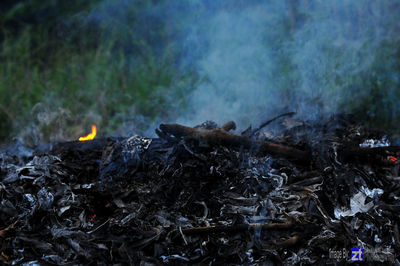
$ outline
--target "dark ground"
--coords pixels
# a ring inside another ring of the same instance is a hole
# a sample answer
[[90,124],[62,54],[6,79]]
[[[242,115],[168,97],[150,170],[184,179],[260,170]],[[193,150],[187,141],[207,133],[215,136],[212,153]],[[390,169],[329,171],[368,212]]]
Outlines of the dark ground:
[[0,221],[0,259],[4,264],[49,265],[100,265],[217,264],[275,265],[343,263],[350,259],[350,248],[364,248],[364,259],[370,263],[399,264],[399,216],[400,206],[399,149],[389,146],[393,139],[380,132],[363,128],[347,117],[335,117],[328,121],[311,126],[305,122],[287,119],[280,123],[280,131],[258,133],[256,138],[290,146],[310,152],[309,163],[267,154],[257,156],[257,151],[214,145],[168,136],[168,140],[138,137],[97,139],[87,142],[56,143],[31,150],[18,144],[12,145],[0,152],[0,192],[1,198]]

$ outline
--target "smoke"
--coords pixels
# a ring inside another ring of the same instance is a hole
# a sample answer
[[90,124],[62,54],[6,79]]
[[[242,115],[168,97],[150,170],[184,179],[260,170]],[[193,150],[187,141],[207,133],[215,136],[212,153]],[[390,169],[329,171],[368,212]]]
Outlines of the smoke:
[[[318,98],[320,108],[316,108],[315,104],[310,106],[319,111],[328,113],[340,112],[348,100],[355,101],[360,100],[364,97],[372,97],[373,84],[362,79],[385,79],[385,75],[394,71],[387,63],[385,58],[380,58],[383,54],[395,61],[394,54],[396,48],[392,45],[399,41],[398,33],[399,25],[396,21],[395,10],[399,8],[399,4],[394,1],[315,1],[313,5],[302,3],[301,8],[308,16],[306,23],[293,34],[293,40],[290,44],[291,59],[298,77],[295,92],[295,99],[303,113],[309,113],[309,106],[300,103],[308,103],[311,99]],[[399,91],[398,80],[389,87],[379,88],[388,91]]]
[[[221,123],[233,120],[239,124],[239,128],[245,128],[250,124],[254,125],[284,112],[297,110],[300,119],[319,119],[338,112],[359,111],[371,118],[377,118],[380,114],[391,119],[400,111],[397,102],[400,98],[399,53],[400,29],[397,16],[400,12],[399,1],[360,1],[346,0],[324,1],[320,0],[286,1],[277,0],[263,1],[237,1],[229,4],[225,1],[164,1],[154,2],[145,9],[142,1],[103,1],[103,13],[94,12],[88,17],[100,21],[109,18],[111,27],[107,29],[119,38],[126,39],[129,34],[140,35],[158,53],[171,48],[176,56],[175,63],[178,71],[195,71],[201,80],[191,92],[184,95],[187,107],[169,117],[171,121],[192,125],[211,120]],[[132,31],[129,26],[132,19],[144,27]],[[181,81],[177,80],[170,88],[165,88],[165,95],[174,95],[171,91]],[[168,37],[160,39],[157,33],[162,27]],[[126,13],[133,9],[137,10],[132,17]]]
[[[35,31],[25,30],[23,34],[2,43],[4,91],[0,123],[5,125],[0,137],[5,139],[11,131],[17,131],[25,139],[34,136],[32,142],[37,143],[54,139],[75,138],[94,122],[98,125],[100,135],[137,133],[151,136],[160,122],[176,122],[192,126],[210,119],[221,124],[233,119],[240,130],[260,123],[280,114],[296,110],[300,119],[317,121],[336,113],[353,112],[364,121],[371,121],[385,129],[395,129],[400,122],[400,42],[400,1],[308,0],[241,0],[233,1],[209,0],[178,1],[156,0],[92,0],[86,9],[72,15],[73,11],[58,16],[54,27],[37,26]],[[51,5],[47,13],[60,14],[55,6]],[[43,31],[49,34],[35,34]],[[75,5],[74,10],[81,8]]]
[[214,120],[220,124],[234,119],[241,124],[249,124],[259,119],[260,115],[267,116],[276,106],[280,96],[279,89],[275,75],[275,67],[279,58],[274,47],[279,30],[280,16],[263,4],[250,6],[243,9],[221,10],[212,15],[206,23],[206,30],[200,33],[196,38],[205,40],[197,43],[207,43],[207,49],[202,51],[203,57],[195,64],[200,74],[208,78],[193,93],[189,100],[193,113],[186,118],[192,123],[198,123],[205,120]]
[[366,98],[371,97],[374,89],[386,91],[380,96],[381,103],[370,103],[369,109],[374,112],[381,107],[376,104],[389,105],[392,113],[396,113],[395,103],[399,98],[399,74],[394,71],[394,65],[399,59],[395,54],[400,38],[398,34],[399,30],[395,10],[399,11],[399,3],[395,1],[344,1],[255,1],[236,7],[214,7],[210,13],[200,15],[200,23],[196,19],[190,27],[197,30],[187,33],[193,52],[201,54],[197,61],[192,62],[200,74],[208,78],[190,96],[191,113],[184,113],[180,120],[189,124],[195,124],[208,119],[223,123],[230,120],[235,120],[243,127],[252,124],[257,124],[282,112],[296,110],[302,119],[316,119],[339,112],[349,111]]

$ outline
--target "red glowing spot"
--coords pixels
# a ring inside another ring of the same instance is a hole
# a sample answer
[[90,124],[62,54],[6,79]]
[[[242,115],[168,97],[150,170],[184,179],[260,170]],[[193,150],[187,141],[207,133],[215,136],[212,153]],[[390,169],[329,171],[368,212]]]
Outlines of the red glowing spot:
[[95,219],[97,215],[95,214],[93,214],[92,218],[90,220],[92,223],[94,221],[94,217]]
[[395,162],[399,160],[395,157],[391,157],[390,160],[393,162]]

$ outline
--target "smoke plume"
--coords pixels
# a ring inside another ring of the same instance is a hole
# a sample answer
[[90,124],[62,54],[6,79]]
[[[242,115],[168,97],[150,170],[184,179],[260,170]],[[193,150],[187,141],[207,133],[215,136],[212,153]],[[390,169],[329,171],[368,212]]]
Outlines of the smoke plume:
[[[136,14],[135,21],[142,22],[143,28],[133,34],[141,34],[155,51],[174,50],[177,56],[175,62],[179,71],[195,71],[201,78],[194,90],[183,96],[188,106],[168,119],[193,126],[206,120],[213,120],[220,123],[235,119],[241,129],[251,124],[255,125],[282,112],[297,110],[301,119],[319,119],[335,113],[356,111],[365,115],[367,119],[378,119],[383,116],[390,123],[399,110],[397,102],[400,98],[399,53],[400,29],[397,16],[400,12],[400,4],[396,1],[354,1],[350,0],[316,1],[271,0],[267,1],[237,1],[230,3],[223,1],[160,1],[145,12]],[[139,6],[144,1],[104,1],[102,12],[96,11],[91,14],[92,19],[109,21],[112,31],[123,31],[115,36],[126,36],[130,34],[128,13],[130,7]],[[163,26],[168,36],[168,42],[159,40],[153,33]],[[172,88],[165,88],[165,95],[170,95]]]

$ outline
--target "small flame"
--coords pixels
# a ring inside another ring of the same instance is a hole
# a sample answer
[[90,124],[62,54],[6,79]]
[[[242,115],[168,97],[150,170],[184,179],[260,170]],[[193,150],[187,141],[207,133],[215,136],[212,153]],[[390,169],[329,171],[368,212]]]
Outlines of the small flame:
[[97,129],[96,125],[93,124],[92,127],[92,132],[86,136],[82,137],[79,138],[79,141],[83,141],[92,140],[94,139],[97,133]]

